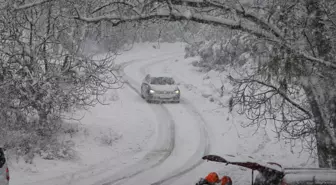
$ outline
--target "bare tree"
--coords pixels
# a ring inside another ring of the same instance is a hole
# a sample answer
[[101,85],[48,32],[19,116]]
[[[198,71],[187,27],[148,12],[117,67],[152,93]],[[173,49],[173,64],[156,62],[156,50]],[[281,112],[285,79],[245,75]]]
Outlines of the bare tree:
[[76,20],[95,24],[106,21],[110,22],[115,26],[127,23],[138,22],[155,22],[160,19],[171,21],[190,21],[235,30],[249,34],[264,44],[263,51],[258,50],[263,54],[260,60],[255,60],[254,67],[247,76],[237,79],[231,78],[236,85],[235,94],[232,100],[232,105],[240,105],[241,113],[245,113],[256,124],[260,124],[262,120],[279,120],[282,124],[278,127],[282,133],[287,133],[285,137],[296,138],[305,138],[310,137],[316,140],[320,167],[336,167],[335,151],[336,145],[335,98],[336,87],[335,41],[332,35],[336,32],[335,21],[335,3],[329,0],[285,1],[278,0],[274,1],[265,0],[256,2],[231,0],[224,1],[208,0],[152,0],[144,1],[110,0],[105,5],[96,7],[95,13],[88,15],[79,14],[72,17]]

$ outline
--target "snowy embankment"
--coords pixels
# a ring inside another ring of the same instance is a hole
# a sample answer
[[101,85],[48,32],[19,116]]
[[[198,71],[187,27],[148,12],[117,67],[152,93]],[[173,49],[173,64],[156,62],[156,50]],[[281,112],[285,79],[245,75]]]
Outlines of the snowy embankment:
[[[153,48],[153,44],[138,44],[131,50],[124,53],[117,58],[117,64],[129,63],[124,71],[128,78],[130,85],[126,85],[120,89],[109,91],[106,95],[105,102],[110,105],[98,105],[88,111],[80,111],[76,117],[84,116],[80,123],[73,121],[68,125],[78,130],[72,137],[64,136],[64,142],[72,142],[78,157],[71,161],[55,161],[36,158],[33,164],[24,164],[20,160],[17,164],[15,160],[10,161],[12,181],[10,185],[33,184],[44,184],[48,185],[65,184],[81,184],[90,185],[116,181],[124,177],[130,176],[123,184],[133,184],[137,182],[148,184],[152,183],[181,185],[192,184],[210,171],[217,171],[232,176],[235,184],[247,184],[250,180],[250,172],[240,168],[207,162],[201,163],[195,160],[204,153],[223,155],[229,154],[244,158],[253,157],[256,161],[260,160],[277,162],[285,166],[307,166],[308,154],[304,153],[300,156],[292,153],[289,146],[282,142],[278,142],[275,134],[271,131],[271,127],[256,131],[255,128],[243,128],[239,125],[247,119],[234,113],[228,113],[228,108],[224,107],[229,98],[229,86],[224,74],[220,74],[214,71],[207,73],[198,72],[191,64],[194,59],[190,58],[184,59],[181,44],[173,44],[161,43],[159,48]],[[180,85],[182,99],[180,104],[168,104],[162,105],[148,104],[140,98],[136,91],[146,73],[158,74],[166,76],[173,76]],[[167,123],[174,127],[171,131],[171,140],[166,142],[159,142],[160,125]],[[160,152],[164,153],[158,156],[148,155],[153,157],[149,164],[137,165],[139,161],[143,163],[147,155],[168,143],[174,143]],[[132,174],[128,169],[133,164],[140,169]],[[219,89],[222,85],[226,88],[222,97],[220,97]],[[163,161],[155,162],[156,158]]]
[[[68,125],[78,130],[73,134],[72,139],[69,135],[59,138],[67,142],[73,142],[73,148],[77,154],[77,158],[71,161],[59,161],[47,160],[37,157],[33,160],[33,164],[25,164],[20,160],[18,164],[17,161],[11,161],[11,184],[15,185],[32,183],[43,180],[43,184],[56,184],[60,182],[76,180],[76,178],[81,178],[81,174],[91,175],[91,171],[97,171],[93,173],[102,173],[107,169],[114,170],[137,159],[137,154],[145,153],[148,146],[154,133],[155,127],[153,120],[155,116],[152,112],[145,109],[128,97],[133,97],[133,92],[125,89],[108,92],[106,102],[110,102],[110,105],[99,105],[87,111],[81,111],[82,115],[78,114],[77,118],[84,116],[80,122],[73,121]],[[133,115],[140,115],[136,117]]]

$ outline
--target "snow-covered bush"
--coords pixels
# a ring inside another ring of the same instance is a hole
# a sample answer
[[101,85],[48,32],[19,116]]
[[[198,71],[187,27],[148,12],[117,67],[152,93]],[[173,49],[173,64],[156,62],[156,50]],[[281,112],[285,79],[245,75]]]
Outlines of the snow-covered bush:
[[110,132],[105,133],[101,133],[101,135],[100,140],[101,144],[108,146],[111,146],[118,140],[122,137],[121,135],[116,133],[111,130],[108,131]]
[[170,43],[181,41],[185,33],[177,28],[181,27],[181,24],[177,22],[158,21],[154,23],[153,22],[133,23],[127,23],[119,27],[114,27],[113,24],[107,22],[103,25],[104,29],[102,31],[101,27],[94,27],[90,29],[88,35],[87,40],[84,45],[89,48],[93,45],[99,48],[100,52],[104,52],[111,51],[116,52],[120,50],[128,50],[129,48],[124,46],[135,44],[134,43],[150,42],[155,43],[165,42]]
[[[7,120],[5,125],[3,118],[0,131],[0,137],[1,143],[8,151],[11,155],[8,156],[17,159],[21,157],[28,163],[32,163],[35,156],[39,156],[45,159],[63,159],[67,160],[74,159],[76,155],[72,148],[74,146],[71,142],[59,140],[58,136],[62,135],[64,138],[64,134],[73,134],[79,130],[74,129],[64,128],[63,123],[59,120],[54,120],[54,123],[47,125],[50,127],[41,128],[38,123],[38,119],[34,118],[29,120],[27,119],[22,119],[24,115],[16,114],[18,115],[12,114],[13,119]],[[43,132],[44,134],[39,133]]]
[[251,52],[251,47],[250,43],[251,41],[247,39],[248,35],[244,34],[238,34],[228,38],[224,37],[223,39],[219,39],[214,40],[212,39],[208,41],[195,42],[190,44],[185,47],[185,58],[190,57],[199,56],[200,58],[199,62],[195,62],[192,64],[205,70],[202,71],[209,71],[213,69],[216,70],[224,71],[227,67],[232,66],[241,66],[245,64],[248,58],[242,56]]

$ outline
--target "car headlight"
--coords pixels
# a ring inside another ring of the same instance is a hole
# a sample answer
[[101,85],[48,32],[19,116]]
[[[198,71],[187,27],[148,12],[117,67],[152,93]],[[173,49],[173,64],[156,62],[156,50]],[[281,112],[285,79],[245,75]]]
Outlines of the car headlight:
[[148,92],[152,94],[156,92],[153,90],[148,90],[150,91]]
[[181,92],[179,90],[175,90],[175,93],[178,94]]

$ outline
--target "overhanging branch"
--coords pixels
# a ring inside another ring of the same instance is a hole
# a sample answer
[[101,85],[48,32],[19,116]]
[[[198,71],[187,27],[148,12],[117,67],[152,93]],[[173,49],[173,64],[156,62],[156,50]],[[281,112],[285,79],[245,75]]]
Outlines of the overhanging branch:
[[134,11],[136,14],[140,15],[140,11],[137,9],[135,5],[128,2],[122,1],[118,1],[114,2],[108,3],[92,11],[91,14],[93,14],[105,8],[113,5],[118,4],[124,5],[131,8],[133,12]]
[[197,0],[199,1],[191,0],[172,0],[172,4],[177,5],[182,5],[197,8],[203,7],[201,8],[211,7],[226,11],[234,11],[242,18],[249,20],[258,24],[264,28],[264,29],[269,30],[277,37],[283,39],[283,33],[274,25],[268,22],[263,18],[247,10],[239,3],[241,9],[234,7],[228,6],[223,3],[221,3],[211,0]]
[[284,41],[278,38],[273,34],[263,29],[259,29],[255,28],[255,25],[249,25],[240,21],[235,21],[228,19],[211,16],[206,15],[194,14],[187,16],[177,12],[163,12],[151,14],[145,14],[134,16],[127,17],[113,16],[103,16],[92,18],[88,18],[80,16],[73,18],[89,23],[97,23],[101,21],[112,21],[114,26],[127,22],[142,21],[154,19],[165,19],[171,21],[177,21],[186,20],[211,25],[220,26],[235,30],[238,30],[249,33],[257,37],[262,38],[269,41],[275,42],[280,45],[284,46],[296,54],[311,62],[320,64],[324,66],[329,67],[336,70],[336,64],[331,62],[320,59],[299,51],[288,44],[284,43]]
[[286,95],[286,93],[281,90],[273,85],[269,84],[266,83],[258,80],[252,79],[247,79],[239,80],[233,79],[231,76],[230,80],[231,79],[239,83],[257,83],[262,85],[266,87],[268,87],[275,91],[289,103],[304,113],[309,117],[309,119],[313,118],[313,117],[310,111],[307,110],[297,103],[295,102]]
[[40,0],[42,1],[32,2],[34,3],[29,3],[24,5],[18,6],[14,6],[14,9],[17,10],[22,10],[37,6],[41,5],[48,2],[55,1],[53,0]]
[[[154,19],[159,19],[168,18],[167,20],[173,21],[177,21],[186,20],[192,21],[205,24],[210,24],[212,25],[226,27],[231,29],[238,30],[250,33],[256,36],[261,38],[270,39],[276,41],[277,39],[271,34],[267,32],[262,30],[254,29],[253,26],[250,26],[243,24],[239,21],[235,21],[228,19],[205,15],[195,14],[188,16],[182,14],[178,12],[163,12],[151,14],[144,14],[137,16],[124,17],[116,16],[101,16],[93,18],[88,18],[80,16],[73,18],[89,23],[97,23],[101,21],[111,21],[118,22],[118,24],[126,22],[139,21],[149,20]],[[280,42],[279,40],[276,42]]]

